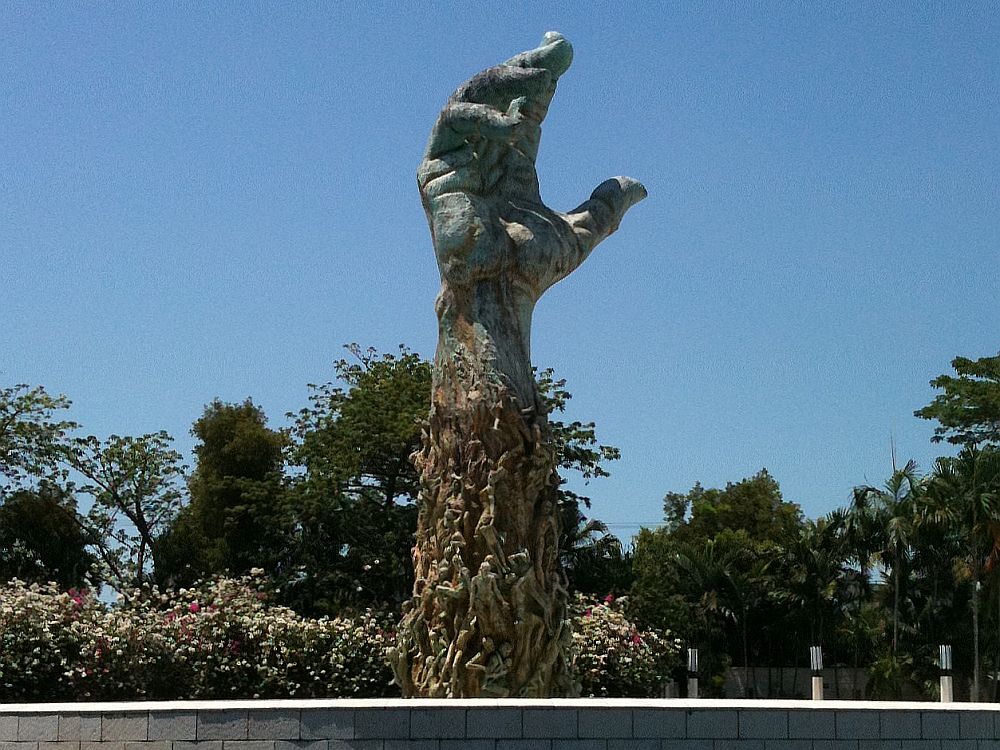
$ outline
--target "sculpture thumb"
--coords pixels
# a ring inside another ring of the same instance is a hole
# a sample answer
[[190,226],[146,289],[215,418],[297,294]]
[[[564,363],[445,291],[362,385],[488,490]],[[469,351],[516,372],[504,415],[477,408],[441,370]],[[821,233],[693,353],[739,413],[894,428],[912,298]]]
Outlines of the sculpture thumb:
[[634,205],[647,197],[647,191],[640,181],[627,177],[619,176],[604,181],[594,189],[590,198],[580,209],[587,209],[594,223],[589,228],[592,232],[593,244],[595,245],[616,231],[625,213]]
[[598,200],[606,204],[613,214],[620,218],[627,210],[648,196],[646,189],[638,180],[623,176],[617,176],[604,181],[594,189],[591,195],[591,200]]

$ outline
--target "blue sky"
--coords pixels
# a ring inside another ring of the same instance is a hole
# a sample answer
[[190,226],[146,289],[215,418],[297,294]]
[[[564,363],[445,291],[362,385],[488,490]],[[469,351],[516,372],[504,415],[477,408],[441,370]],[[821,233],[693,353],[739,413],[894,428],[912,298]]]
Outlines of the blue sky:
[[413,176],[431,126],[447,95],[471,74],[536,44],[547,29],[563,31],[577,51],[546,120],[538,168],[544,200],[556,209],[571,209],[608,175],[627,174],[642,179],[650,195],[576,273],[548,292],[535,311],[534,364],[554,367],[574,394],[571,417],[596,421],[602,439],[623,449],[612,478],[593,485],[594,513],[627,537],[638,522],[659,521],[664,492],[735,481],[766,466],[792,500],[814,517],[846,502],[853,484],[881,482],[890,471],[889,443],[927,468],[944,449],[929,442],[933,426],[911,415],[934,396],[928,382],[958,354],[979,357],[999,350],[1000,220],[1000,15],[995,4],[834,3],[536,4],[508,3],[126,4],[4,3],[0,15],[0,384],[37,383],[74,399],[73,416],[95,435],[167,430],[189,451],[191,423],[209,400],[255,398],[276,426],[307,401],[307,383],[327,381],[346,341],[392,350],[400,341],[428,356],[435,347],[437,272]]

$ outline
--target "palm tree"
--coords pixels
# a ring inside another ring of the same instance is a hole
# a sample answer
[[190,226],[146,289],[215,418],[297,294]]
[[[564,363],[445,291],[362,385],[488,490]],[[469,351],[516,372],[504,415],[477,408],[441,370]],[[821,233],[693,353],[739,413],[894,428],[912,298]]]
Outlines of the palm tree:
[[852,503],[847,515],[850,533],[859,539],[865,537],[859,544],[862,571],[866,573],[871,562],[876,560],[889,577],[893,595],[891,652],[895,658],[898,646],[900,601],[902,588],[908,574],[911,552],[911,544],[917,519],[918,501],[922,494],[925,483],[914,461],[910,460],[902,469],[895,469],[883,488],[864,486],[855,488]]
[[973,444],[963,448],[957,456],[938,458],[928,488],[928,495],[923,512],[926,516],[946,525],[958,536],[960,553],[955,561],[957,572],[971,582],[971,608],[973,635],[973,678],[972,701],[978,700],[980,684],[980,593],[984,577],[991,570],[1000,550],[997,530],[1000,523],[1000,450],[989,446],[981,448]]
[[[676,561],[682,573],[681,580],[685,582],[689,599],[696,595],[702,611],[732,624],[738,628],[743,658],[744,675],[749,676],[749,632],[748,621],[751,612],[762,598],[759,583],[765,574],[769,562],[757,554],[746,534],[727,531],[698,543],[684,544],[676,556]],[[744,698],[748,692],[744,682]]]
[[777,597],[792,605],[804,613],[809,623],[811,645],[824,645],[826,632],[829,624],[827,615],[834,612],[840,599],[844,598],[845,580],[849,573],[846,545],[843,537],[839,532],[840,517],[832,514],[816,521],[806,520],[797,536],[784,543],[778,552],[785,578],[784,585],[777,591]]

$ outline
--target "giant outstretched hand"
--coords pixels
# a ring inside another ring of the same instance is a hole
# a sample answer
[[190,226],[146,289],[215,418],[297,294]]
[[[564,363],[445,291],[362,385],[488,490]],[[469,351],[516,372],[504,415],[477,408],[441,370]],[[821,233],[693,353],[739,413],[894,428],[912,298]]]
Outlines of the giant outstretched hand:
[[414,595],[405,605],[392,658],[396,677],[406,697],[570,697],[578,691],[571,668],[572,634],[567,618],[568,592],[559,560],[560,518],[556,446],[534,380],[530,359],[530,327],[534,305],[547,288],[573,271],[599,243],[616,229],[625,212],[647,194],[639,182],[622,176],[605,181],[577,208],[565,214],[547,208],[540,199],[535,164],[542,124],[559,78],[570,66],[573,48],[560,34],[547,33],[539,47],[474,76],[452,95],[435,124],[417,177],[443,282],[436,306],[440,328],[432,386],[433,400],[420,450],[413,456],[421,481],[414,561]]
[[559,33],[548,32],[539,46],[478,74],[456,90],[436,120],[418,175],[418,183],[430,226],[443,286],[438,304],[443,347],[448,350],[461,346],[478,358],[488,360],[526,407],[533,389],[530,368],[530,320],[533,306],[544,291],[577,268],[598,243],[615,231],[627,209],[647,196],[642,184],[628,177],[614,177],[600,184],[581,205],[565,214],[546,207],[540,197],[535,164],[543,122],[560,76],[569,68],[573,54],[571,44]]

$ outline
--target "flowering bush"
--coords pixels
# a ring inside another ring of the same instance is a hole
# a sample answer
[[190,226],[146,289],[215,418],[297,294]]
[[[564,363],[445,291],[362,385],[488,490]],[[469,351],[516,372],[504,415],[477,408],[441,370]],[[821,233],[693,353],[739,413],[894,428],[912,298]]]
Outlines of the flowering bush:
[[16,582],[0,589],[0,702],[18,700],[262,697],[377,697],[395,694],[383,652],[394,637],[371,612],[354,618],[306,619],[285,608],[268,604],[258,578],[216,579],[187,590],[133,592],[108,610],[89,592],[61,593],[52,586],[26,585]]
[[615,599],[610,595],[602,600],[595,600],[578,595],[572,607],[575,654],[575,668],[582,685],[582,695],[606,697],[658,697],[673,668],[677,665],[680,643],[665,633],[654,630],[639,630],[623,614],[625,598]]
[[86,648],[95,623],[103,617],[103,609],[97,600],[84,593],[73,591],[62,593],[53,585],[28,587],[16,582],[0,590],[0,702],[17,699],[34,700],[70,699],[74,694],[69,676]]
[[[188,589],[160,591],[149,589],[130,592],[109,608],[88,591],[61,592],[54,584],[29,586],[16,581],[0,587],[0,702],[74,700],[260,698],[299,697],[379,697],[397,695],[385,653],[395,634],[371,611],[352,618],[305,619],[289,609],[269,603],[260,577],[211,580]],[[586,696],[656,696],[679,652],[678,644],[657,631],[638,631],[621,613],[622,600],[590,601],[579,597],[573,607],[576,670]]]

